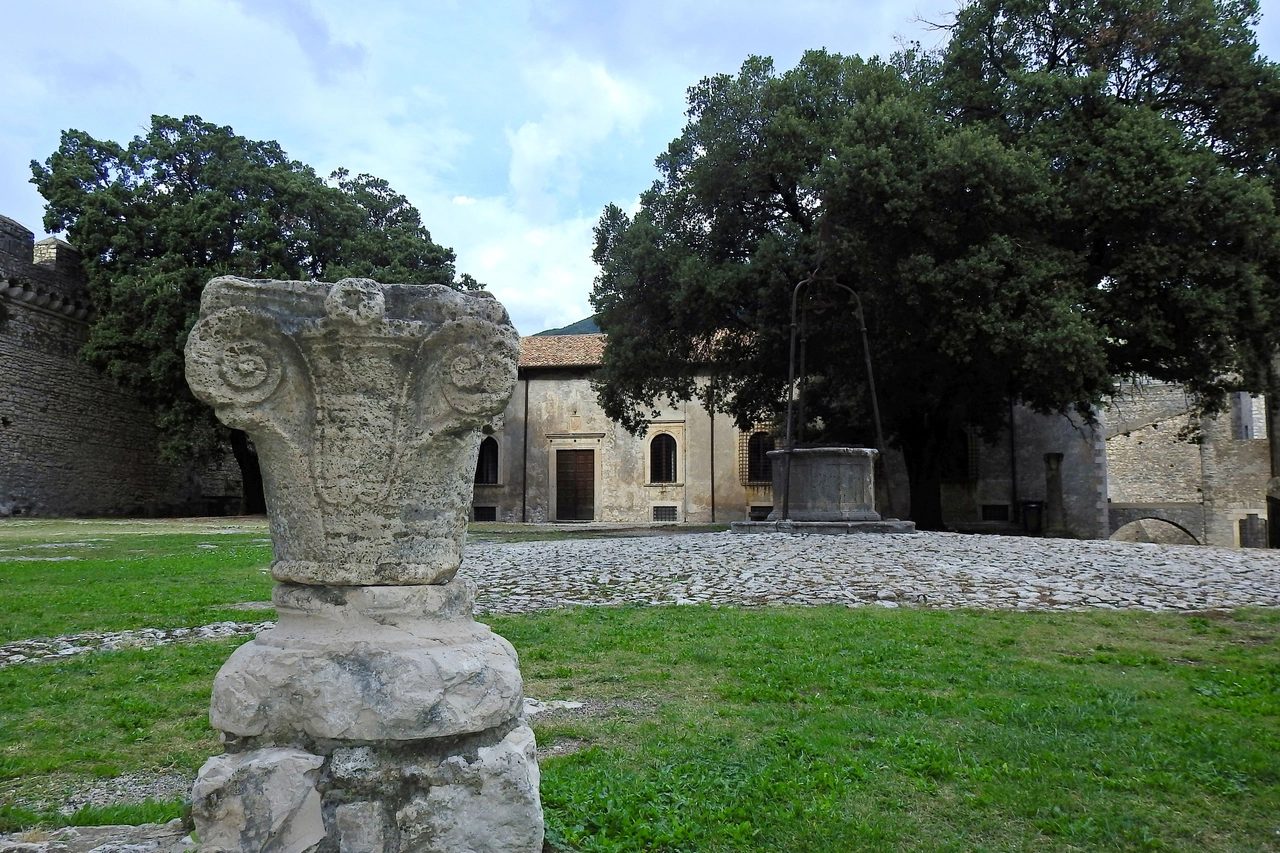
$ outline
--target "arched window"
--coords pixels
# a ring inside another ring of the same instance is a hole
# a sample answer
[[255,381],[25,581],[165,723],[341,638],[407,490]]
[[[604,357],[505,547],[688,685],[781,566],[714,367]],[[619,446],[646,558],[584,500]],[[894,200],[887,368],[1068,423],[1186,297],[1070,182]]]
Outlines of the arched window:
[[676,472],[676,442],[673,436],[667,433],[660,433],[653,438],[650,444],[650,483],[673,483],[677,481]]
[[499,447],[495,437],[489,436],[484,439],[480,446],[478,462],[474,482],[478,484],[498,484],[499,458]]
[[757,431],[750,436],[747,447],[748,477],[748,483],[772,483],[772,461],[766,454],[776,448],[773,438],[767,432]]

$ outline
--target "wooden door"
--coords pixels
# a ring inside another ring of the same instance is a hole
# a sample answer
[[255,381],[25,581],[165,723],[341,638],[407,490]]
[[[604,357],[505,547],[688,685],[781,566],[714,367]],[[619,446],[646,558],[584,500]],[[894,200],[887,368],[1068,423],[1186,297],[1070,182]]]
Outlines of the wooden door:
[[556,450],[556,485],[557,489],[556,504],[556,518],[561,521],[572,520],[590,521],[594,519],[594,450]]

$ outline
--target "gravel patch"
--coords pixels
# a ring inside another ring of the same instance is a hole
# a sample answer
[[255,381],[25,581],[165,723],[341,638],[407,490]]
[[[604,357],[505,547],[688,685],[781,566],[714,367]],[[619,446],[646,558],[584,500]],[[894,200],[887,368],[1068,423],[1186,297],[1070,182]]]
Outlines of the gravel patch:
[[17,664],[57,658],[66,658],[93,651],[107,651],[130,648],[150,648],[182,642],[201,642],[241,636],[249,636],[274,626],[274,622],[267,621],[251,623],[225,621],[192,628],[148,628],[115,632],[89,632],[46,639],[33,639],[16,641],[0,645],[0,668]]

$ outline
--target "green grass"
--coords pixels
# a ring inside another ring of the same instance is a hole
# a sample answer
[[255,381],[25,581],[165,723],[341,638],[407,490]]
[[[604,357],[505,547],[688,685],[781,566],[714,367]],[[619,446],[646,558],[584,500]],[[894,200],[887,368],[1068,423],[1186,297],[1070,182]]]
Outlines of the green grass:
[[109,631],[146,627],[190,627],[223,620],[250,621],[273,617],[272,613],[247,613],[228,606],[243,602],[269,600],[272,583],[268,573],[271,552],[265,529],[251,533],[128,533],[78,536],[45,534],[35,537],[0,539],[0,642],[90,631]]
[[11,833],[34,827],[65,827],[117,825],[138,825],[146,823],[164,823],[184,816],[186,812],[185,804],[170,802],[158,803],[149,799],[141,803],[99,807],[85,806],[70,814],[65,814],[53,809],[35,810],[0,804],[0,832]]
[[[558,850],[749,851],[1280,851],[1280,612],[1256,610],[1222,614],[956,612],[906,608],[723,609],[579,609],[489,620],[520,652],[528,696],[589,700],[601,713],[538,718],[539,744],[577,749],[543,761],[542,793],[551,842]],[[92,654],[0,669],[0,832],[31,825],[162,820],[177,815],[180,803],[151,803],[59,815],[51,808],[62,794],[124,773],[191,773],[220,746],[206,719],[211,678],[238,641]],[[261,527],[220,533],[213,523],[27,522],[0,526],[1,556],[79,556],[78,561],[0,561],[0,630],[5,640],[108,628],[199,624],[221,618],[266,618],[225,608],[235,602],[267,599],[269,554]]]
[[746,611],[679,609],[573,611],[493,621],[520,648],[529,694],[545,698],[642,699],[652,711],[623,710],[603,718],[551,722],[538,728],[542,744],[570,738],[591,744],[587,750],[546,763],[542,789],[553,842],[578,850],[1272,850],[1280,837],[1280,618],[1273,612],[1238,613],[1221,621],[1150,614],[1040,614],[822,609]]
[[[564,850],[964,850],[1274,850],[1280,823],[1280,619],[1274,612],[1241,612],[1213,620],[1175,615],[978,613],[911,610],[653,608],[572,610],[492,620],[520,651],[529,696],[603,701],[611,710],[594,716],[559,715],[536,725],[540,744],[580,743],[581,751],[544,761],[542,790],[551,841]],[[44,791],[128,772],[192,772],[218,745],[204,720],[209,682],[234,642],[99,654],[0,670],[0,797],[13,811]]]

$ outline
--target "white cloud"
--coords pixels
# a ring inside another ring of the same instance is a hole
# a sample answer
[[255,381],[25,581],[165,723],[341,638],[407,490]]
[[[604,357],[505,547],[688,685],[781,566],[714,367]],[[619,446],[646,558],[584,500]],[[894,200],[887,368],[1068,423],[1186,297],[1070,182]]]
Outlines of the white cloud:
[[316,76],[321,82],[330,83],[343,73],[362,68],[367,57],[367,48],[362,44],[338,41],[332,36],[328,23],[312,6],[308,0],[233,0],[247,15],[283,25],[294,37]]
[[603,64],[568,55],[555,64],[538,66],[525,73],[527,84],[546,106],[537,120],[525,122],[516,130],[506,132],[511,151],[509,179],[517,206],[538,220],[554,220],[561,200],[577,200],[583,175],[582,161],[617,133],[636,133],[657,103],[642,88],[611,76]]
[[[196,114],[251,138],[278,140],[289,154],[325,173],[339,166],[383,177],[418,206],[435,239],[456,249],[459,269],[487,283],[508,306],[521,332],[528,333],[578,320],[590,313],[592,227],[603,205],[612,200],[635,212],[637,194],[655,178],[651,161],[681,129],[685,88],[707,74],[735,71],[749,52],[771,54],[785,68],[810,46],[866,55],[892,52],[895,33],[936,41],[913,17],[943,19],[955,0],[924,0],[914,7],[895,0],[710,0],[491,0],[481,4],[452,0],[70,0],[60,3],[55,26],[43,4],[3,0],[6,54],[0,66],[0,89],[7,96],[0,128],[0,212],[38,230],[42,203],[29,182],[28,161],[51,155],[62,129],[75,128],[122,143],[145,130],[151,114]],[[1269,16],[1280,0],[1263,0],[1263,52],[1280,37]]]
[[593,313],[587,299],[597,269],[590,257],[593,244],[594,217],[575,217],[538,225],[506,197],[471,198],[465,206],[439,195],[422,206],[424,220],[442,224],[432,232],[436,240],[456,247],[458,269],[476,277],[505,305],[520,333],[529,334],[574,322]]

